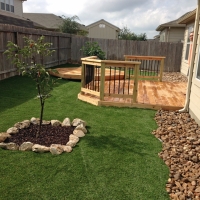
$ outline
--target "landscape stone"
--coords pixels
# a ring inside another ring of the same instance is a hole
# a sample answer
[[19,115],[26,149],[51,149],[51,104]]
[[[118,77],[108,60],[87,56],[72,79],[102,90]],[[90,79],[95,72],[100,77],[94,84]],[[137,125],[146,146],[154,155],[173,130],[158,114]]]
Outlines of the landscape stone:
[[21,144],[19,148],[19,150],[24,151],[32,151],[32,148],[34,144],[30,142],[25,142]]
[[75,146],[77,142],[71,140],[67,142],[66,146],[74,147]]
[[70,153],[71,151],[72,153],[72,147],[71,146],[63,145],[62,145],[64,152]]
[[7,138],[11,137],[10,134],[9,134],[5,132],[1,133],[0,134],[0,143],[5,141]]
[[14,126],[15,127],[18,129],[28,128],[30,125],[30,121],[29,120],[25,120],[21,122],[17,122]]
[[62,123],[62,126],[71,126],[71,122],[69,118],[65,118]]
[[84,132],[85,133],[87,133],[87,129],[85,128],[83,124],[78,125],[75,129],[76,130],[80,130]]
[[38,118],[32,117],[30,121],[32,124],[39,125],[40,123],[40,119]]
[[72,126],[77,126],[81,124],[84,124],[82,125],[86,126],[86,122],[78,118],[75,118],[72,122]]
[[69,141],[74,141],[76,144],[79,140],[79,137],[76,136],[72,134],[69,136]]
[[12,127],[8,129],[7,132],[9,134],[15,134],[19,132],[19,131],[16,127]]
[[42,125],[47,125],[51,123],[51,121],[49,121],[43,120],[42,123]]
[[0,148],[8,150],[19,150],[19,146],[17,144],[10,142],[12,143],[0,143]]
[[62,154],[63,150],[64,152],[62,145],[58,144],[52,144],[50,147],[50,152],[54,155],[58,155]]
[[78,137],[84,137],[85,135],[85,133],[81,130],[76,130],[76,128],[73,132],[74,135]]
[[50,147],[48,147],[41,145],[37,144],[34,144],[32,147],[32,151],[35,152],[41,153],[48,152],[50,151]]
[[62,123],[58,120],[51,120],[51,125],[54,126],[60,126],[61,124]]

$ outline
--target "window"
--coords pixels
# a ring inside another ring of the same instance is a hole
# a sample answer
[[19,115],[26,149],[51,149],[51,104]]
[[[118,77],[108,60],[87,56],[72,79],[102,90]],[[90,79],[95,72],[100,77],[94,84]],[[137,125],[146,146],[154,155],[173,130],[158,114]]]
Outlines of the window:
[[99,28],[105,28],[105,24],[99,24]]
[[191,43],[190,40],[190,33],[193,32],[193,26],[189,26],[188,28],[187,35],[187,40],[186,47],[185,60],[188,60],[189,55],[190,43]]
[[9,0],[5,0],[6,6],[6,11],[10,11],[10,7],[9,2],[10,4]]
[[1,4],[1,10],[5,10],[5,4],[4,0],[0,0]]
[[14,1],[12,0],[0,0],[1,6],[1,10],[5,10],[9,12],[13,12],[14,14]]
[[14,13],[14,4],[13,0],[10,0],[10,11]]

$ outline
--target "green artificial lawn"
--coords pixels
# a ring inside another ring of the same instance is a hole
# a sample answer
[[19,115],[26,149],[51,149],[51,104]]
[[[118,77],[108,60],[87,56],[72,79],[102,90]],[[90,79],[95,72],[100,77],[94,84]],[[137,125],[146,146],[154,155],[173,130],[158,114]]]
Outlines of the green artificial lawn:
[[[33,200],[37,199],[52,200],[157,200],[165,200],[169,199],[165,186],[169,172],[167,167],[157,154],[161,151],[161,143],[151,134],[152,130],[157,128],[156,124],[154,120],[155,111],[151,110],[108,107],[97,107],[81,101],[77,99],[77,95],[80,91],[80,82],[64,80],[58,80],[58,83],[52,93],[52,97],[46,100],[44,114],[44,120],[58,119],[62,121],[66,116],[71,119],[80,118],[87,122],[88,133],[78,144],[71,153],[64,153],[58,156],[54,156],[49,153],[39,154],[32,152],[9,151],[0,149],[0,200]],[[17,122],[33,117],[39,117],[40,110],[39,101],[33,98],[36,96],[37,91],[33,81],[26,77],[18,76],[0,81],[0,132],[5,131]]]

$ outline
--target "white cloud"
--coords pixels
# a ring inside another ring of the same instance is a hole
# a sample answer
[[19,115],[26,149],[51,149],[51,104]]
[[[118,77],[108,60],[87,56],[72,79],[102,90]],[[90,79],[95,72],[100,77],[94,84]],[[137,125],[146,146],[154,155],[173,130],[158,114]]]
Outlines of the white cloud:
[[147,38],[152,38],[159,33],[154,30],[161,24],[168,22],[176,19],[187,12],[192,10],[196,8],[196,0],[131,0],[102,0],[100,1],[82,0],[65,1],[61,0],[45,0],[41,1],[37,0],[29,0],[23,3],[24,7],[24,12],[47,13],[53,13],[60,16],[62,15],[69,16],[77,15],[80,19],[82,24],[87,25],[99,20],[104,19],[122,29],[126,25],[129,29],[138,34],[141,33],[147,33]]

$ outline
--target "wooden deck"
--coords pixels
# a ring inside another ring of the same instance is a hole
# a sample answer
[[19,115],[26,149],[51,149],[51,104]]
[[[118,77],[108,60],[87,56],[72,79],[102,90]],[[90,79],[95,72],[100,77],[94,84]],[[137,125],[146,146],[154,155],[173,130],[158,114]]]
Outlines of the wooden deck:
[[[110,97],[107,94],[104,98],[104,101],[100,101],[100,98],[97,96],[89,94],[82,92],[78,94],[78,99],[98,106],[108,106],[127,107],[131,107],[146,108],[158,110],[158,109],[171,110],[177,110],[183,108],[185,102],[187,82],[176,83],[166,82],[149,81],[145,80],[143,81],[139,81],[138,88],[138,92],[137,103],[133,103],[131,98]],[[60,73],[56,74],[51,73],[51,75],[67,79],[74,79],[81,80],[81,67],[73,67],[71,68],[59,68],[55,69]],[[106,69],[105,80],[105,93],[109,94],[109,83],[112,89],[111,92],[115,92],[113,91],[112,81],[108,81],[109,76],[112,78],[110,75],[110,70]],[[134,83],[132,79],[131,85],[129,89],[129,92],[127,86],[123,92],[121,88],[118,94],[128,94],[126,93],[133,94],[133,85]],[[123,79],[124,75],[122,70],[119,79]],[[115,85],[116,89],[119,85]],[[123,85],[122,80],[121,83]],[[126,87],[126,81],[125,83]]]
[[[178,110],[184,107],[186,92],[187,83],[185,82],[178,83],[164,82],[145,81],[147,80],[143,81],[139,81],[138,92],[137,103],[133,103],[131,98],[127,98],[111,97],[108,96],[104,97],[104,101],[100,101],[99,97],[90,94],[84,93],[83,92],[78,94],[78,99],[82,100],[89,103],[99,106],[103,105],[106,106],[129,107],[147,108],[152,109],[159,110],[157,109],[172,110]],[[105,93],[110,93],[108,92],[109,88],[109,84],[112,85],[111,81],[106,81],[105,84]],[[123,91],[121,90],[120,89],[119,94],[127,94],[128,89],[127,88]],[[129,87],[129,94],[132,94],[133,90],[131,89],[134,87]],[[131,84],[133,86],[133,80]]]
[[[57,73],[50,72],[51,75],[62,78],[67,79],[81,80],[81,67],[72,67],[68,68],[57,68],[55,69],[59,72]],[[111,76],[110,75],[110,70],[108,69],[106,69],[105,72],[106,73],[105,76],[105,80],[106,80],[110,79],[110,76],[112,81],[113,78],[114,80],[114,70],[112,71],[111,69]],[[122,70],[120,76],[118,76],[118,78],[123,79],[124,77],[124,73]],[[99,79],[101,78],[100,74],[101,72],[99,69]]]

